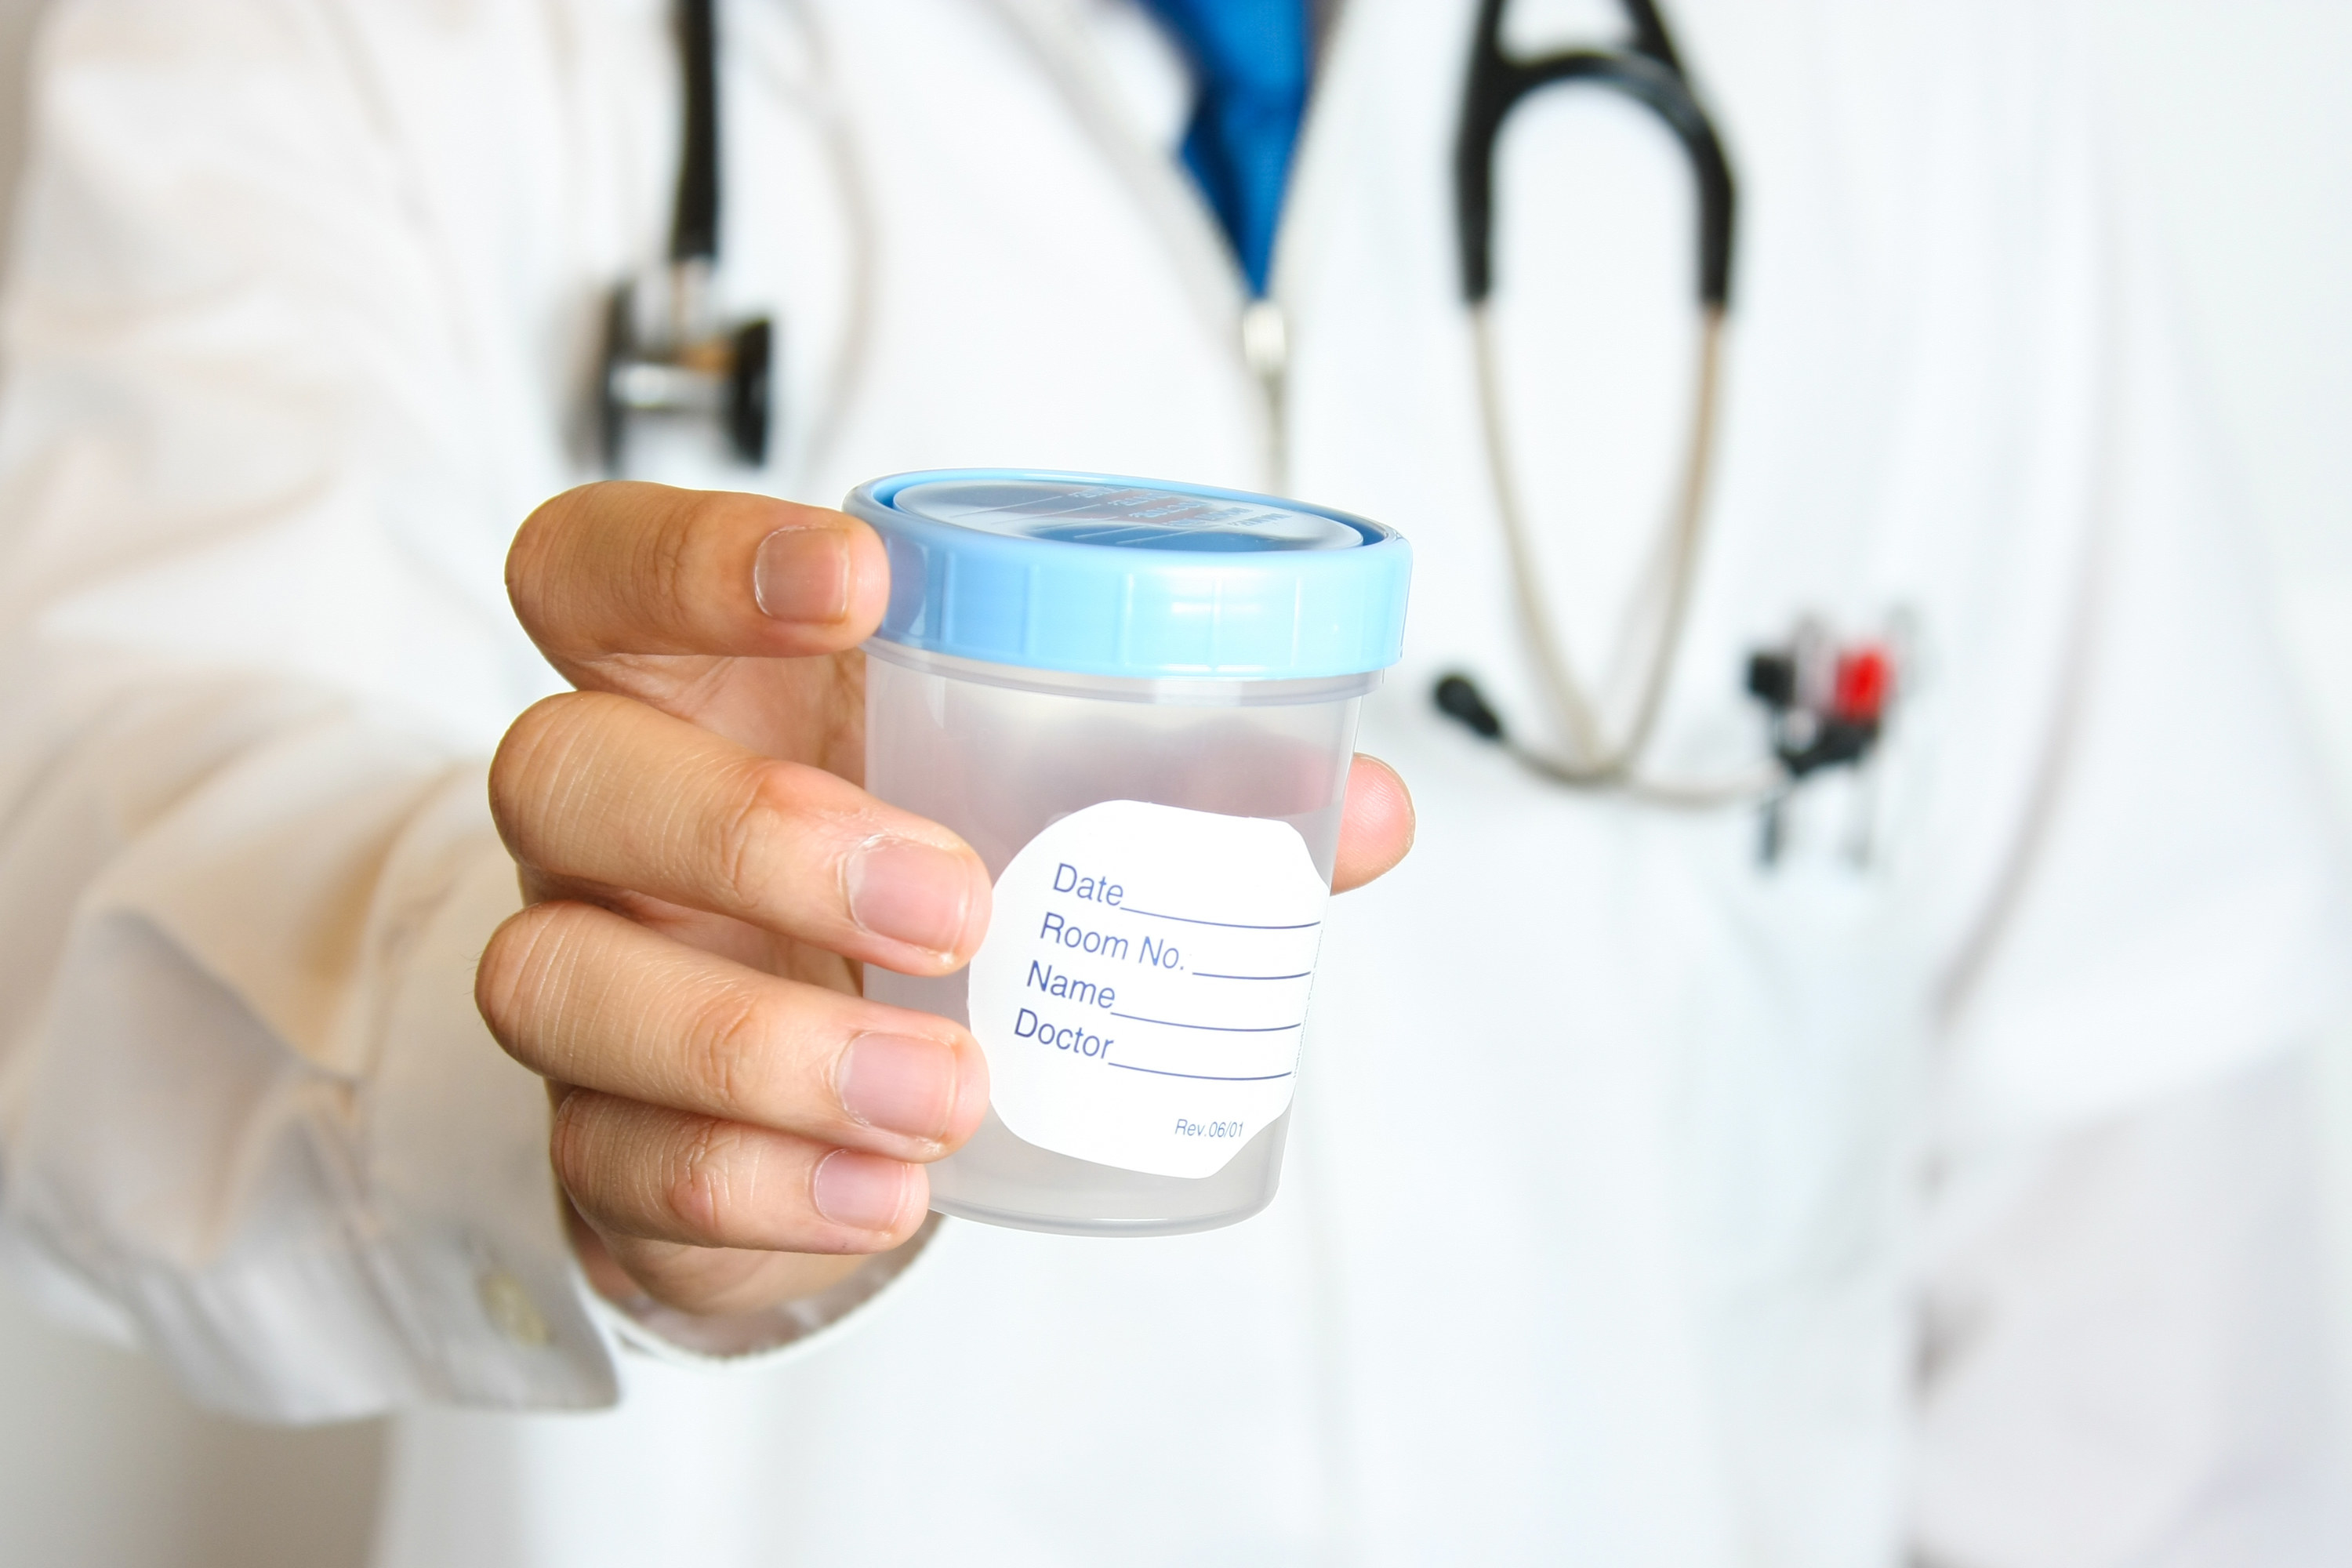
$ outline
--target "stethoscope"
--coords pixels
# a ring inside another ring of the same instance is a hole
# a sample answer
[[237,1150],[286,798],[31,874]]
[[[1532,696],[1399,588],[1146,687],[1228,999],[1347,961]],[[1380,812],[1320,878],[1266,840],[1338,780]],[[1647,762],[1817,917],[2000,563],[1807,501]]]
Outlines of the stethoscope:
[[765,463],[773,414],[774,328],[769,317],[723,321],[715,310],[713,288],[719,255],[719,148],[716,29],[712,0],[678,0],[677,18],[683,91],[680,164],[666,265],[619,288],[609,300],[598,384],[597,429],[602,463],[610,471],[620,468],[630,426],[643,419],[712,421],[723,432],[733,457],[751,468]]
[[[1560,756],[1519,742],[1468,675],[1445,674],[1432,690],[1437,709],[1544,779],[1579,791],[1612,793],[1649,804],[1685,808],[1762,805],[1761,857],[1769,863],[1780,855],[1784,803],[1801,780],[1824,768],[1861,764],[1875,747],[1893,691],[1895,659],[1885,641],[1839,647],[1819,625],[1801,625],[1784,645],[1750,655],[1746,688],[1768,713],[1770,760],[1747,772],[1709,779],[1660,778],[1642,767],[1675,668],[1700,557],[1720,412],[1722,345],[1734,256],[1738,193],[1718,132],[1690,83],[1654,0],[1622,0],[1632,41],[1614,49],[1580,48],[1533,58],[1514,58],[1501,45],[1507,0],[1481,0],[1455,147],[1454,190],[1462,290],[1472,328],[1485,455],[1509,556],[1516,606],[1543,699],[1570,752]],[[1625,663],[1638,674],[1631,716],[1620,734],[1604,733],[1597,704],[1571,665],[1545,594],[1509,445],[1490,302],[1494,292],[1495,172],[1500,139],[1513,111],[1533,94],[1551,87],[1590,86],[1620,94],[1655,116],[1672,133],[1685,158],[1696,197],[1698,346],[1687,447],[1663,543],[1663,601],[1658,613],[1628,631],[1646,640]]]
[[[1738,194],[1719,133],[1691,85],[1654,0],[1621,0],[1633,37],[1626,46],[1514,58],[1501,44],[1507,0],[1481,0],[1454,150],[1455,225],[1463,296],[1472,329],[1484,452],[1511,564],[1515,605],[1543,700],[1569,751],[1562,756],[1517,741],[1469,675],[1446,674],[1432,692],[1439,710],[1548,782],[1684,809],[1762,804],[1765,858],[1778,855],[1781,804],[1808,774],[1866,761],[1877,742],[1893,690],[1895,660],[1885,642],[1839,646],[1818,626],[1801,626],[1784,644],[1750,657],[1747,689],[1767,710],[1771,755],[1757,767],[1720,777],[1675,780],[1643,768],[1683,643],[1703,542],[1721,398],[1721,359],[1734,254]],[[1628,632],[1643,640],[1623,666],[1637,672],[1631,717],[1619,734],[1604,733],[1598,705],[1572,666],[1548,602],[1510,449],[1490,304],[1494,291],[1495,174],[1500,139],[1513,111],[1537,91],[1585,85],[1621,94],[1661,120],[1683,151],[1697,196],[1698,347],[1687,446],[1663,542],[1662,607]],[[614,294],[599,385],[603,450],[608,468],[617,464],[629,425],[641,418],[715,420],[740,460],[757,467],[767,456],[775,336],[771,320],[717,321],[709,287],[719,260],[719,129],[713,0],[677,0],[685,125],[668,264]],[[847,153],[835,147],[845,192],[857,188]]]

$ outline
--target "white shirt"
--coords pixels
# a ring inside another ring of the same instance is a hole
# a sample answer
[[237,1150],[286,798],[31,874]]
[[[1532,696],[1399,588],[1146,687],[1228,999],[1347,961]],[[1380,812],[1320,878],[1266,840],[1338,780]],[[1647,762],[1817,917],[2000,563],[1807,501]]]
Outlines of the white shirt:
[[[1291,348],[1279,441],[1238,347],[1239,286],[1165,146],[1180,100],[1124,16],[1045,0],[726,5],[727,291],[783,323],[782,412],[765,489],[824,501],[875,473],[942,464],[1036,464],[1279,487],[1397,524],[1419,560],[1407,659],[1368,710],[1364,741],[1413,784],[1422,838],[1403,868],[1334,906],[1282,1199],[1253,1222],[1205,1237],[1110,1245],[950,1225],[877,1298],[767,1368],[716,1379],[623,1353],[574,1283],[544,1164],[544,1098],[472,1016],[471,962],[517,895],[482,803],[482,762],[510,716],[553,684],[503,605],[504,543],[535,501],[591,474],[583,418],[604,292],[658,255],[675,161],[675,74],[657,0],[392,7],[272,0],[79,0],[49,28],[8,310],[0,467],[8,681],[0,708],[0,1256],[57,1310],[146,1344],[211,1404],[284,1420],[441,1403],[611,1415],[413,1415],[400,1439],[383,1562],[1122,1561],[1892,1564],[1909,1542],[1971,1563],[2328,1561],[2308,1270],[2285,1055],[2336,1004],[2344,954],[2326,833],[2262,643],[2157,282],[2098,163],[2095,97],[2064,21],[2034,5],[1676,5],[1670,19],[1730,142],[1744,199],[1724,441],[1695,615],[1654,755],[1677,774],[1750,763],[1762,742],[1740,663],[1807,614],[1859,633],[1902,615],[1917,629],[1897,717],[1872,773],[1808,788],[1782,865],[1759,872],[1749,813],[1685,816],[1559,794],[1433,715],[1431,680],[1464,668],[1536,726],[1481,450],[1446,183],[1470,0],[1354,0],[1329,39],[1276,263]],[[1682,168],[1651,126],[1617,105],[1561,98],[1531,106],[1505,154],[1501,303],[1515,432],[1558,605],[1586,668],[1603,668],[1675,466],[1690,330]]]

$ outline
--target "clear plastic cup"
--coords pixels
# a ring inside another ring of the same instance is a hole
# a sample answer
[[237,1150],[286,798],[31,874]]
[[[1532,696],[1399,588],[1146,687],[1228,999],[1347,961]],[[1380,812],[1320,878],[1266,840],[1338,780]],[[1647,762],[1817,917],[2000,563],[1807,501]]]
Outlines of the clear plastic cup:
[[970,1026],[991,1063],[992,1107],[971,1142],[930,1169],[934,1208],[986,1223],[1077,1235],[1168,1235],[1230,1225],[1265,1207],[1276,1191],[1360,700],[1399,655],[1411,563],[1405,542],[1383,526],[1296,501],[1156,481],[1026,471],[956,471],[902,475],[860,487],[846,505],[881,531],[892,559],[892,605],[868,651],[866,787],[881,798],[949,826],[975,848],[995,879],[995,910],[981,952],[964,972],[929,980],[867,968],[867,995],[957,1018]]

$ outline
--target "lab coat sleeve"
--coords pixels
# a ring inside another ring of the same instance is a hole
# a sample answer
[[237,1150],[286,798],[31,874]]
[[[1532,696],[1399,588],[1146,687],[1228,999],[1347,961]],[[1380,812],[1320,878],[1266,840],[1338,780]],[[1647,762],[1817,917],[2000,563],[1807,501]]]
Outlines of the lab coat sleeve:
[[330,6],[155,2],[59,5],[37,54],[31,149],[7,292],[0,446],[0,1258],[9,1274],[58,1311],[149,1348],[205,1404],[263,1419],[331,1420],[422,1400],[549,1408],[607,1404],[616,1390],[609,1343],[581,1300],[546,1162],[544,1089],[490,1041],[470,1001],[474,959],[519,895],[487,813],[483,763],[502,720],[548,682],[498,604],[498,557],[528,498],[466,435],[467,355],[360,68]]
[[2341,1561],[2345,1541],[2326,1390],[2330,1358],[2308,1104],[2307,1048],[2345,1006],[2351,944],[2338,841],[2273,648],[2251,558],[2252,527],[2222,478],[2151,232],[2090,135],[2053,153],[2087,171],[2071,195],[2083,211],[2091,288],[2049,326],[2087,369],[2069,435],[2085,452],[2073,492],[2084,520],[2048,731],[2009,853],[1943,987],[1923,1357],[1916,1538],[1925,1561],[2012,1568],[2063,1563],[2278,1564]]

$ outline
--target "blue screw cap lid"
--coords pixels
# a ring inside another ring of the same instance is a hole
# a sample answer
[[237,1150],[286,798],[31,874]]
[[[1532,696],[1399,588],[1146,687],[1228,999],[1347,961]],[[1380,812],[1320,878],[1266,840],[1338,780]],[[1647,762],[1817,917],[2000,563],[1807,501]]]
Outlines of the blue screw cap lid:
[[1301,679],[1365,673],[1391,667],[1401,656],[1411,568],[1410,546],[1394,530],[1335,510],[1246,492],[1121,477],[1027,470],[919,471],[874,480],[854,490],[844,504],[883,536],[892,574],[891,593],[877,640],[974,660],[1089,675],[1134,678]]

